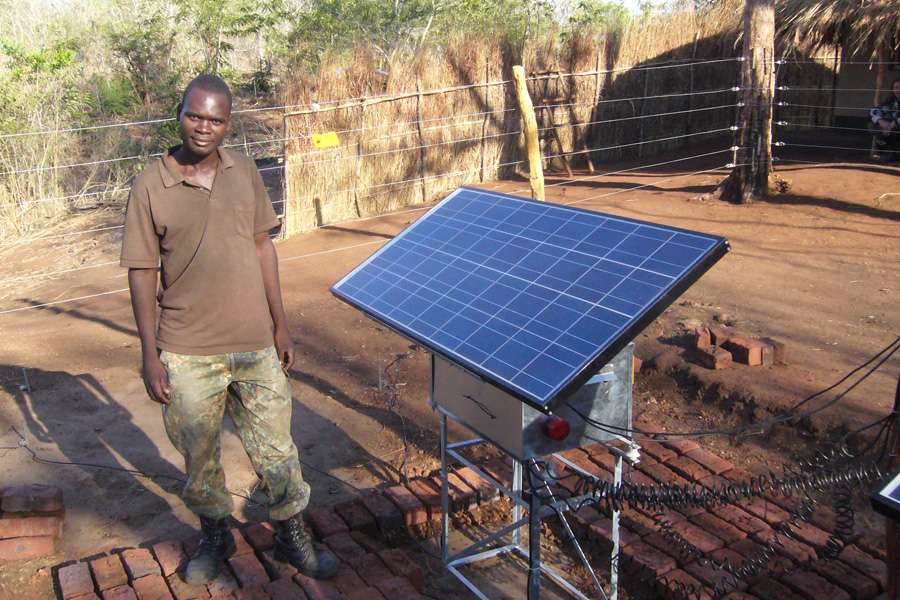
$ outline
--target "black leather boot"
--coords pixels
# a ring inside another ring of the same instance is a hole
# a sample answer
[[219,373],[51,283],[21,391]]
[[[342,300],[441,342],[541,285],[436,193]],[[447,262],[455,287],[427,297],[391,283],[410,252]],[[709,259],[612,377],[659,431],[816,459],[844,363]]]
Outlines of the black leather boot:
[[340,563],[333,553],[313,541],[312,537],[299,513],[288,519],[281,521],[275,521],[276,529],[274,555],[275,560],[289,563],[306,576],[318,579],[329,579],[335,575]]
[[225,519],[216,519],[200,516],[202,538],[196,552],[187,565],[184,576],[185,581],[192,584],[204,584],[216,578],[220,571],[224,560],[234,552],[235,548],[234,541],[227,526]]

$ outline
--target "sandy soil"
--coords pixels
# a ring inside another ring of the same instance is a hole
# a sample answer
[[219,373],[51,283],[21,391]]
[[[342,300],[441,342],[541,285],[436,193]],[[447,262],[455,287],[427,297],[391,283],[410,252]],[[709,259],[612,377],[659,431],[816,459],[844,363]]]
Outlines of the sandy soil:
[[[664,376],[644,378],[635,410],[657,416],[669,427],[690,426],[761,417],[829,384],[888,344],[900,329],[900,197],[880,195],[900,191],[900,168],[850,163],[827,166],[795,165],[779,171],[791,184],[790,193],[749,206],[726,205],[707,196],[724,172],[676,177],[681,173],[657,168],[548,188],[548,199],[591,209],[724,235],[731,240],[732,251],[638,338],[638,354],[648,359],[666,349],[690,358],[684,333],[696,323],[718,316],[750,334],[771,336],[787,343],[789,366],[739,368],[709,375],[755,399],[758,414],[728,414],[729,407],[696,402]],[[54,272],[117,259],[118,229],[88,240],[78,236],[0,249],[0,311],[97,294],[85,300],[0,315],[0,448],[0,474],[2,485],[34,482],[55,483],[66,490],[66,535],[54,557],[0,568],[0,598],[52,599],[48,566],[110,549],[184,535],[196,522],[177,497],[182,462],[164,434],[157,406],[147,399],[137,373],[140,352],[126,292],[105,293],[126,287],[124,273],[114,265],[39,278],[22,279],[23,274]],[[396,480],[401,463],[410,475],[436,467],[437,421],[427,405],[428,355],[330,296],[328,287],[421,213],[409,212],[321,229],[278,244],[285,300],[300,358],[291,375],[295,404],[293,431],[314,490],[313,503],[331,503],[350,496],[354,489]],[[791,460],[811,436],[869,421],[889,413],[900,360],[896,357],[810,426],[758,442],[759,452],[749,453],[720,439],[713,447],[737,462]],[[229,488],[246,497],[257,481],[235,435],[229,429],[222,439]],[[257,505],[236,496],[236,519],[260,519],[264,515]],[[71,231],[110,222],[101,215],[88,215],[66,224]],[[39,458],[82,466],[36,462],[20,448],[18,431]],[[393,363],[386,373],[398,392],[378,389],[380,371]],[[522,190],[522,180],[484,186],[503,191]],[[145,473],[97,468],[86,464],[131,469]]]

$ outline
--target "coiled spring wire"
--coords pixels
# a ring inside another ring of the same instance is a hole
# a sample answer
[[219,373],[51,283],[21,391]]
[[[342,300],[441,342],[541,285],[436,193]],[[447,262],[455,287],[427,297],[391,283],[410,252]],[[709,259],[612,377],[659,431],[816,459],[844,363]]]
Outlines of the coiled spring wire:
[[[793,529],[799,523],[809,521],[816,503],[811,494],[832,490],[835,526],[824,547],[817,551],[817,557],[800,564],[796,568],[806,568],[817,559],[836,559],[853,536],[854,518],[852,491],[855,487],[882,478],[883,474],[876,460],[865,460],[852,454],[843,444],[825,451],[819,450],[812,458],[800,462],[796,467],[784,465],[781,475],[771,472],[751,478],[747,481],[713,485],[663,483],[650,486],[623,482],[618,485],[578,471],[560,475],[548,461],[532,461],[527,473],[531,487],[545,505],[549,505],[561,520],[565,511],[577,511],[588,505],[607,514],[612,510],[620,510],[627,505],[656,513],[656,523],[663,537],[684,557],[729,574],[717,583],[712,596],[718,598],[736,589],[740,582],[765,570],[776,555],[776,547],[783,545],[783,539],[799,541]],[[736,564],[727,559],[720,561],[711,559],[672,528],[672,523],[660,515],[665,509],[710,508],[734,503],[742,499],[761,498],[768,495],[804,497],[799,506],[791,512],[788,520],[773,527],[774,535],[772,542],[761,551]],[[702,587],[662,576],[657,581],[678,597],[699,598],[707,591]],[[559,493],[550,494],[550,486],[573,478],[572,497],[562,498]],[[632,565],[633,559],[621,554],[616,559],[626,572]]]

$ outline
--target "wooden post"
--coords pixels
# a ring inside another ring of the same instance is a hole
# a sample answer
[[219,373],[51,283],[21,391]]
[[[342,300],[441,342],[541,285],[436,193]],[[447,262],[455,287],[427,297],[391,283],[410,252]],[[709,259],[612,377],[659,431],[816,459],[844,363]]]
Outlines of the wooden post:
[[830,114],[829,125],[834,126],[835,124],[835,107],[837,104],[837,94],[840,78],[841,63],[843,51],[843,46],[838,44],[835,48],[835,54],[833,62],[832,82]]
[[426,204],[427,200],[426,182],[425,177],[426,163],[425,140],[423,130],[423,96],[421,92],[421,82],[417,76],[416,83],[416,89],[418,93],[417,98],[417,126],[419,145],[419,175],[421,183],[421,188],[422,202]]
[[639,143],[637,147],[639,158],[644,156],[644,118],[646,98],[648,94],[649,84],[649,70],[644,72],[644,82],[643,95],[640,106],[639,132]]
[[353,199],[356,213],[358,217],[362,216],[359,201],[359,196],[358,191],[361,168],[363,149],[362,136],[364,132],[365,124],[365,104],[360,105],[360,130],[357,135],[356,154],[354,174],[354,178],[352,187]]
[[729,176],[720,186],[721,196],[725,199],[745,204],[755,198],[766,198],[769,191],[769,178],[772,171],[772,156],[771,151],[774,84],[774,0],[746,0],[743,18],[743,59],[742,70],[743,106],[741,111],[738,162]]
[[698,30],[695,34],[691,58],[691,63],[689,69],[689,85],[688,108],[686,123],[686,134],[691,134],[693,127],[694,92],[695,85],[694,72],[694,67],[693,63],[696,59],[697,48],[700,36],[700,32]]
[[537,122],[532,102],[527,87],[527,81],[523,65],[515,65],[512,69],[514,83],[523,125],[529,165],[529,176],[533,199],[545,201],[542,160],[539,142]]
[[[480,181],[484,183],[485,173],[486,135],[487,127],[489,120],[493,113],[491,101],[491,94],[492,86],[485,87],[485,108],[486,108],[481,130],[480,151]],[[485,83],[490,82],[490,62],[485,60]]]
[[283,155],[284,165],[282,176],[282,220],[281,235],[282,239],[286,239],[290,234],[294,232],[294,214],[296,211],[291,210],[289,199],[289,182],[290,170],[288,132],[288,117],[283,116],[282,121]]

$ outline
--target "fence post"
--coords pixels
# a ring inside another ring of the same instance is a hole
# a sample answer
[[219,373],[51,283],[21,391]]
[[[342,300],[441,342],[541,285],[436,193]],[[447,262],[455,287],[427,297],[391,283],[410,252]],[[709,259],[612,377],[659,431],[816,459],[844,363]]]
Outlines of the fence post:
[[[486,154],[486,134],[489,117],[493,114],[493,109],[491,103],[491,94],[492,86],[485,87],[485,100],[486,108],[481,130],[480,157],[480,182],[484,182],[485,152]],[[490,62],[485,60],[485,83],[490,83]]]
[[421,82],[418,76],[416,79],[417,101],[417,126],[419,145],[419,174],[421,185],[422,202],[426,204],[427,198],[425,174],[426,160],[425,143],[423,129],[423,96],[421,92]]
[[357,217],[361,217],[361,210],[359,202],[358,188],[361,171],[362,155],[363,152],[362,137],[365,125],[365,102],[360,107],[360,131],[357,135],[356,153],[354,179],[352,189],[354,205]]
[[533,106],[527,87],[527,82],[524,67],[516,64],[512,69],[517,98],[523,124],[529,165],[529,176],[533,199],[545,201],[542,161],[537,128],[537,123]]
[[293,214],[297,211],[291,210],[290,201],[290,196],[289,181],[290,171],[289,167],[290,161],[288,136],[288,117],[283,115],[282,121],[283,156],[284,164],[282,175],[282,210],[283,214],[281,235],[282,239],[286,239],[289,235],[295,231],[293,222],[296,218]]

